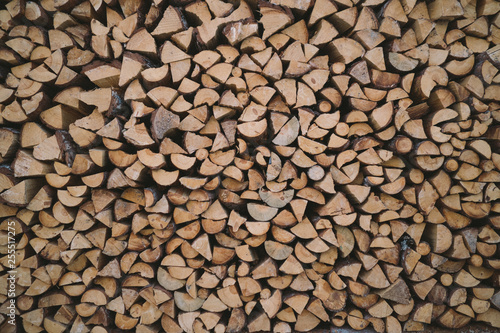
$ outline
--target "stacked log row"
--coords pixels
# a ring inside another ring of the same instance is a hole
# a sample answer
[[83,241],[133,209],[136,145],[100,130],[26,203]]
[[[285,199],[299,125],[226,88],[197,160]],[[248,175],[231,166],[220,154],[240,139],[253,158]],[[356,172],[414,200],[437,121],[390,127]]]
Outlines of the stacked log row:
[[[10,270],[7,243],[9,228],[14,223],[17,249],[15,253],[17,330],[25,332],[175,332],[306,331],[347,325],[356,330],[372,329],[378,332],[422,331],[437,326],[458,329],[477,321],[500,329],[500,151],[500,2],[493,0],[273,0],[269,1],[173,0],[48,0],[38,1],[12,0],[0,11],[0,234],[3,238],[0,276],[5,282]],[[14,332],[16,327],[9,324],[7,286],[0,288],[0,332]]]

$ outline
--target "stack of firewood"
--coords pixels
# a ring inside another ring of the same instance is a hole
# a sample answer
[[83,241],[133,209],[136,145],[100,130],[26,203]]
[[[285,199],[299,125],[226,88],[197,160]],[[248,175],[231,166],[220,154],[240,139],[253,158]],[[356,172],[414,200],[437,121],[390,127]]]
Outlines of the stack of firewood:
[[[3,1],[0,16],[0,250],[0,332],[121,332],[299,332],[347,325],[354,329],[381,332],[421,331],[436,326],[457,329],[478,321],[500,329],[500,3],[496,0],[278,0],[265,1],[227,0],[15,0]],[[17,327],[8,323],[7,277],[12,257],[7,255],[7,237],[15,221]]]

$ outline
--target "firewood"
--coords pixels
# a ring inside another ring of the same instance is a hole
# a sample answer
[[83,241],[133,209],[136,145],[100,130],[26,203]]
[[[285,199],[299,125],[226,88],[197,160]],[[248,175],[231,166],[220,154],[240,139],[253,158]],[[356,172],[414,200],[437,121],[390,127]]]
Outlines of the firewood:
[[[306,331],[332,326],[393,332],[432,330],[435,325],[455,330],[476,322],[499,328],[498,268],[500,176],[499,133],[499,6],[492,0],[467,3],[454,0],[419,1],[371,0],[361,3],[344,0],[239,2],[175,0],[171,3],[123,0],[32,2],[12,0],[0,12],[1,39],[0,134],[0,227],[6,234],[15,228],[15,267],[10,267],[9,256],[0,261],[4,269],[17,271],[16,312],[25,332],[132,330],[177,332]],[[0,327],[10,329],[7,316]]]

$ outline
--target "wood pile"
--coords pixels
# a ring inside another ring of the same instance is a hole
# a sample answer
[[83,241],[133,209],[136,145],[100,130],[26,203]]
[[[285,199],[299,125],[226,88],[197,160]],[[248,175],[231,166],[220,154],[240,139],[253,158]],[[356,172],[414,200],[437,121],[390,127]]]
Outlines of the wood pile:
[[[423,331],[438,326],[455,330],[478,321],[500,329],[500,2],[493,0],[238,0],[34,0],[3,1],[0,11],[0,251],[0,332],[91,332],[303,332],[318,328],[343,327],[380,332]],[[15,251],[17,327],[9,324],[6,279],[10,271],[6,245],[11,225],[15,225]]]

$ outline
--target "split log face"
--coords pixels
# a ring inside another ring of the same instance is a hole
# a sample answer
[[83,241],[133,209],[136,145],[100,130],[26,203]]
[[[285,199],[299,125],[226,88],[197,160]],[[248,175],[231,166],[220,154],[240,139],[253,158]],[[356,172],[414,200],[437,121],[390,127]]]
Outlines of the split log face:
[[476,321],[500,330],[500,6],[497,0],[364,0],[274,0],[264,1],[184,0],[6,1],[0,17],[0,234],[10,242],[14,231],[16,249],[1,247],[0,272],[16,271],[16,311],[18,328],[9,324],[10,288],[0,288],[0,332],[231,332],[305,332],[349,325],[352,329],[382,332],[432,331],[436,325],[457,330]]

